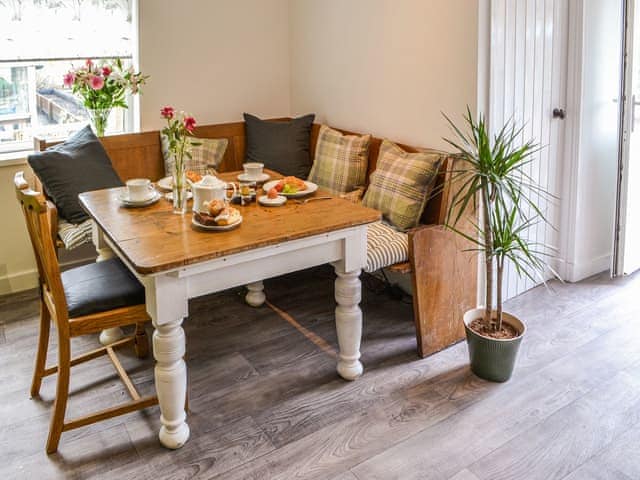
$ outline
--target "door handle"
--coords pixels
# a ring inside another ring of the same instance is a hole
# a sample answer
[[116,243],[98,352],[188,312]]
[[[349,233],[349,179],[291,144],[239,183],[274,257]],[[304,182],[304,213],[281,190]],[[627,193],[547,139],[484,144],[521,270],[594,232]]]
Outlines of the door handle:
[[554,108],[552,112],[553,118],[565,119],[566,113],[564,109],[560,108]]

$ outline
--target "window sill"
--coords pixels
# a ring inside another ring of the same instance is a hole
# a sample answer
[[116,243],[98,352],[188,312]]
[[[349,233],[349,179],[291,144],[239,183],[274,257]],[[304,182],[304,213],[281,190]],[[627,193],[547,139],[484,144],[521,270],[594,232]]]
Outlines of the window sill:
[[27,162],[27,157],[34,152],[32,150],[24,150],[20,151],[5,153],[0,153],[0,167],[7,167],[17,165],[25,165]]

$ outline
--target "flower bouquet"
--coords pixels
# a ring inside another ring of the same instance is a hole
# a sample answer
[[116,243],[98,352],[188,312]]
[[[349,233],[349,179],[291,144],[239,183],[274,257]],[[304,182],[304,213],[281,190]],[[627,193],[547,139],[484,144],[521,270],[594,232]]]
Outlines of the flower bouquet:
[[65,86],[71,88],[73,93],[81,97],[88,112],[97,135],[104,136],[107,121],[112,108],[116,107],[127,108],[125,93],[137,94],[140,90],[140,86],[144,84],[149,77],[135,72],[132,66],[124,70],[121,59],[117,59],[112,62],[103,62],[98,65],[88,58],[83,66],[71,70],[64,75],[63,81]]
[[182,214],[186,212],[186,164],[185,162],[186,158],[191,158],[191,147],[196,146],[201,144],[191,140],[196,124],[195,118],[186,114],[182,111],[176,114],[174,108],[170,106],[166,106],[161,109],[161,115],[167,122],[167,126],[162,130],[162,134],[166,136],[169,154],[173,156],[172,175],[173,205],[174,213]]

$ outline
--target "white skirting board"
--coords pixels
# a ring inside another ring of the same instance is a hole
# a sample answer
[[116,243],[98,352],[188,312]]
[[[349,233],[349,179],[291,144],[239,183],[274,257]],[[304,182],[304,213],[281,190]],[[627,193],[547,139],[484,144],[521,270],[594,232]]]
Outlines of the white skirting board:
[[[8,294],[36,288],[38,285],[38,275],[36,267],[16,272],[6,272],[6,265],[0,265],[0,296]],[[94,245],[90,243],[70,251],[64,250],[60,250],[60,262],[61,270],[64,270],[95,261],[96,257],[96,253]]]
[[580,281],[594,275],[610,269],[611,265],[611,254],[607,253],[588,260],[581,261],[574,263],[569,263],[565,264],[561,275],[564,280],[572,283]]

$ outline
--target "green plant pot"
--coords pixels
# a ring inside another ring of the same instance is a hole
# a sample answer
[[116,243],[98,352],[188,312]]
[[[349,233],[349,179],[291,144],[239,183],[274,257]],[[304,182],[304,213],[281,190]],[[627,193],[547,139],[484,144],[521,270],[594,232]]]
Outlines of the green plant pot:
[[508,381],[512,374],[520,344],[527,328],[522,321],[510,314],[503,312],[503,320],[510,324],[520,332],[518,337],[511,339],[495,339],[482,336],[467,326],[474,320],[483,316],[484,308],[476,308],[466,312],[463,318],[468,346],[471,370],[478,376],[489,381],[502,382]]

